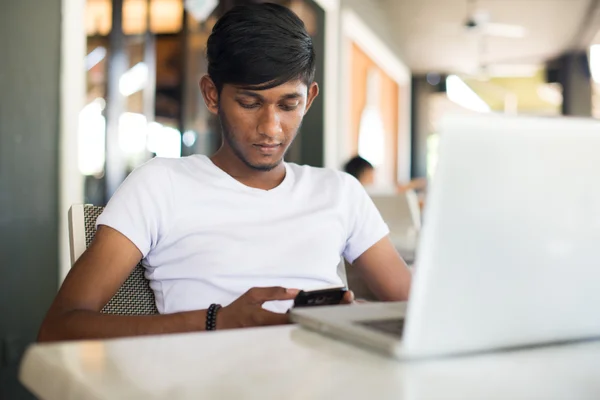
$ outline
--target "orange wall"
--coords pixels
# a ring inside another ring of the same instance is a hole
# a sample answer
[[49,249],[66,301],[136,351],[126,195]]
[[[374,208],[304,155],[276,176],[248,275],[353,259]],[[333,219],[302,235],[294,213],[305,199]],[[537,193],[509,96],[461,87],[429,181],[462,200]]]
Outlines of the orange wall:
[[380,103],[384,126],[386,131],[385,146],[387,151],[385,160],[385,168],[393,172],[391,175],[397,182],[397,168],[398,162],[397,158],[399,118],[398,112],[399,108],[399,85],[394,81],[365,54],[357,45],[353,43],[351,55],[351,86],[350,90],[351,98],[350,128],[351,142],[351,149],[353,154],[357,154],[358,150],[358,141],[360,121],[361,115],[366,103],[366,97],[367,79],[368,71],[372,68],[378,69],[381,77],[381,85],[380,92],[381,94]]

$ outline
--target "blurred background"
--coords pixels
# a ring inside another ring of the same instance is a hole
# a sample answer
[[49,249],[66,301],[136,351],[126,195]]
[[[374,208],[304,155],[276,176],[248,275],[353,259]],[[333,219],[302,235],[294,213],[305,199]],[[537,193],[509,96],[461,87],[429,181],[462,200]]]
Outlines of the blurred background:
[[[71,203],[105,204],[128,173],[152,157],[180,157],[192,154],[212,154],[220,144],[218,122],[206,111],[197,83],[206,70],[205,43],[217,18],[234,5],[261,1],[227,0],[0,0],[0,399],[30,398],[16,382],[17,365],[26,346],[34,340],[40,322],[70,265],[66,214]],[[277,0],[300,15],[315,43],[320,93],[286,159],[291,162],[341,169],[346,161],[359,153],[375,167],[375,188],[395,192],[415,178],[433,179],[436,165],[439,121],[448,113],[497,113],[551,116],[565,115],[600,118],[600,0]],[[425,187],[417,187],[421,202],[425,201]]]

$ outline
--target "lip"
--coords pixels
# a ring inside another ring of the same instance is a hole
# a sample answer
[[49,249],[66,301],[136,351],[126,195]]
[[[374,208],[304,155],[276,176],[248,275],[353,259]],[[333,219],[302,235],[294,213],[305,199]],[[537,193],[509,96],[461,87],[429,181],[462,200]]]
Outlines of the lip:
[[257,148],[261,153],[266,154],[272,154],[274,153],[280,148],[281,144],[270,144],[260,143],[258,144],[254,144],[253,146]]

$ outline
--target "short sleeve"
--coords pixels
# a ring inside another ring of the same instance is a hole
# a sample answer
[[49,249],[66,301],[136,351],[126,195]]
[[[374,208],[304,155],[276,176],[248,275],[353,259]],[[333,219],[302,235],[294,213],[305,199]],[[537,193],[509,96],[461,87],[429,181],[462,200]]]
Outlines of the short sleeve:
[[389,229],[378,210],[362,185],[354,178],[354,177],[347,175],[345,186],[345,195],[348,202],[347,207],[349,215],[347,216],[348,224],[348,231],[346,245],[343,254],[344,258],[350,263],[352,263],[367,250],[380,240],[389,234]]
[[96,224],[108,226],[118,231],[129,239],[140,251],[145,258],[167,232],[169,221],[168,216],[172,208],[173,191],[168,166],[164,160],[155,158],[133,171],[120,186],[109,201],[103,212],[98,218]]

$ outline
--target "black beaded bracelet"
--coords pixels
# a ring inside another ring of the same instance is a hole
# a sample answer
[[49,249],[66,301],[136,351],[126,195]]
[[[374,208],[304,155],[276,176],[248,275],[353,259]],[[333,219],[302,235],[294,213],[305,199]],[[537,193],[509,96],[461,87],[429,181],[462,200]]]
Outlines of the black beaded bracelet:
[[206,320],[206,329],[207,331],[216,330],[216,321],[217,313],[221,307],[221,305],[217,304],[211,304],[208,309],[207,311]]

